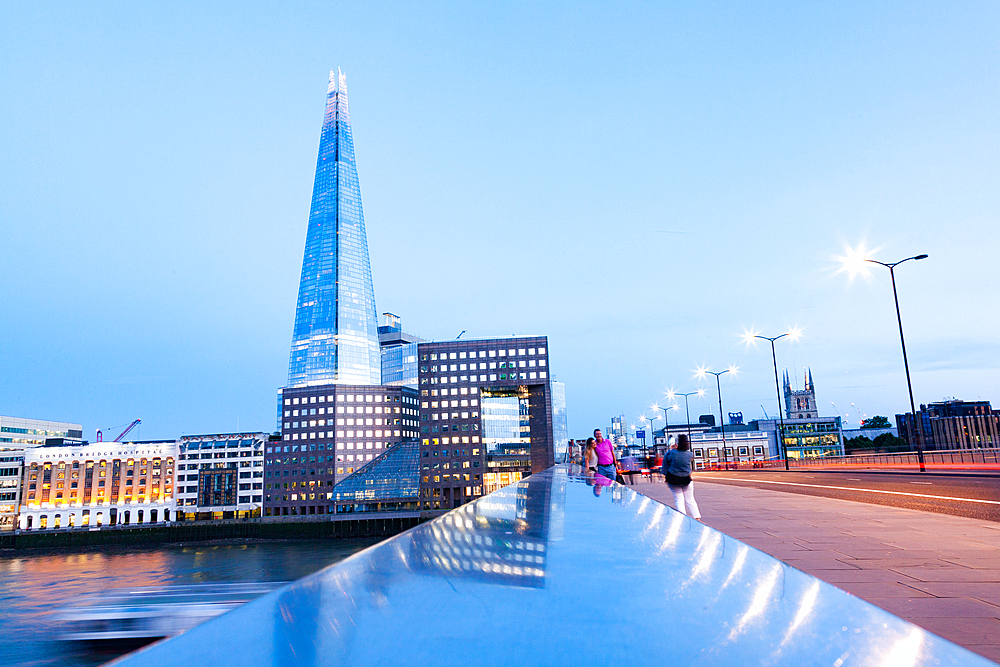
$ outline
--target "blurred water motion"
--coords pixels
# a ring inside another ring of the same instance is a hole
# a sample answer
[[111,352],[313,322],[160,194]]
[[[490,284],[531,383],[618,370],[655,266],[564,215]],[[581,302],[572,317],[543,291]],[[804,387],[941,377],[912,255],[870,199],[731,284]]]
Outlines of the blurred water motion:
[[240,583],[175,585],[151,588],[133,588],[117,589],[85,597],[72,607],[60,611],[56,616],[59,631],[58,638],[65,641],[108,642],[130,641],[142,643],[179,634],[278,588],[286,582]]
[[63,641],[59,637],[68,631],[65,612],[124,589],[153,591],[182,586],[249,583],[254,585],[295,580],[336,562],[374,543],[376,539],[357,540],[275,542],[240,545],[194,545],[108,552],[95,551],[46,555],[0,554],[0,618],[4,632],[0,634],[0,664],[7,666],[53,666],[80,667],[101,664],[148,641],[143,638],[100,643]]

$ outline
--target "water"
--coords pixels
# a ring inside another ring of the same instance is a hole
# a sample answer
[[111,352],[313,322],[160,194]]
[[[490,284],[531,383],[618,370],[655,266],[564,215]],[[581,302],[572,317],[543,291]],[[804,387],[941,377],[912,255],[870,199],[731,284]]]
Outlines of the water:
[[59,629],[53,618],[55,612],[76,602],[81,595],[105,591],[114,588],[218,582],[293,581],[338,561],[380,540],[372,539],[279,542],[250,544],[186,546],[45,555],[11,555],[0,558],[0,665],[87,667],[108,661],[124,650],[111,648],[100,651],[59,641],[56,637]]

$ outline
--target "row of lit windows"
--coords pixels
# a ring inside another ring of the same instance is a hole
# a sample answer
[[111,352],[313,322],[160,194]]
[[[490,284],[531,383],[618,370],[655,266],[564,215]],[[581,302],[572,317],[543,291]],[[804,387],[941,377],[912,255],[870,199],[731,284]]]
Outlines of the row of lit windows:
[[[533,368],[537,366],[542,367],[546,367],[546,360],[542,359],[536,360],[526,360],[503,362],[480,362],[478,366],[478,370],[488,370],[524,368],[528,367]],[[420,367],[420,372],[443,373],[463,371],[473,371],[477,370],[477,366],[475,363],[467,364],[445,364],[428,366],[424,365]]]
[[[447,445],[453,445],[475,443],[479,443],[479,436],[453,436],[455,437],[450,437],[423,439],[422,444],[426,446],[436,446],[440,444]],[[478,455],[478,449],[473,449],[474,455]]]
[[[256,495],[254,496],[238,496],[238,504],[243,504],[258,503],[262,502],[262,495]],[[198,498],[187,498],[185,499],[178,499],[178,505],[187,506],[198,506]],[[200,507],[207,507],[205,508],[216,507],[224,507],[232,505],[219,504],[217,505],[204,505]]]
[[478,358],[489,358],[514,356],[535,355],[545,355],[547,349],[541,347],[537,348],[529,348],[469,351],[470,352],[433,353],[421,355],[421,361],[442,359],[441,360],[467,359]]
[[544,379],[548,376],[544,370],[540,372],[523,372],[517,373],[513,372],[496,374],[483,375],[460,376],[422,377],[419,384],[440,384],[473,382],[500,381],[504,381],[522,379]]
[[[338,402],[375,402],[379,403],[383,402],[402,402],[408,404],[416,404],[416,399],[406,396],[384,396],[380,394],[337,394],[336,398]],[[316,396],[297,398],[284,398],[284,405],[316,404],[317,403],[334,402],[334,395]]]
[[[292,441],[312,439],[331,439],[335,437],[338,439],[347,438],[384,437],[415,437],[416,432],[408,430],[393,430],[356,430],[336,431],[336,436],[334,436],[334,431],[323,431],[306,433],[302,433],[301,438],[299,433],[287,434],[283,435],[284,441]],[[338,443],[338,448],[342,448],[342,443]],[[350,448],[350,442],[347,447]]]
[[[386,406],[384,409],[380,406],[342,406],[337,406],[336,413],[341,414],[407,414],[413,415],[417,413],[410,408],[390,407]],[[321,407],[317,408],[285,410],[283,417],[313,416],[317,415],[334,414],[334,407],[328,408]]]
[[[399,425],[401,419],[379,418],[363,418],[359,417],[356,421],[359,426],[366,425],[370,426]],[[322,427],[327,425],[327,420],[316,420],[297,422],[284,422],[284,429],[295,429],[315,427],[317,426]],[[344,426],[346,421],[346,425],[351,426],[355,426],[355,418],[338,418],[335,425]],[[329,422],[332,427],[334,421],[332,418]]]

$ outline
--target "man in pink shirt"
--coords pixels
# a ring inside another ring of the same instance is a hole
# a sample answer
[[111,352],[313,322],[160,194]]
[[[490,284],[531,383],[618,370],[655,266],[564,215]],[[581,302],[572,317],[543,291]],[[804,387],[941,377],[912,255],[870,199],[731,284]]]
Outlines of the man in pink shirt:
[[595,429],[594,433],[595,443],[595,450],[598,457],[597,474],[601,475],[611,480],[615,480],[617,473],[617,462],[612,444],[610,441],[604,439],[601,429]]

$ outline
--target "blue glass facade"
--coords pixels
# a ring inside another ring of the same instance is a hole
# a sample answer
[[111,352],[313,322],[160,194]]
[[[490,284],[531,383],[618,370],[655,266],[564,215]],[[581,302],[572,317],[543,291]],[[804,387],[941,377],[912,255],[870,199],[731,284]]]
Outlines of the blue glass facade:
[[336,485],[334,491],[338,512],[371,511],[397,511],[403,509],[416,509],[419,490],[419,468],[420,446],[418,439],[411,439],[399,443]]
[[288,387],[298,387],[331,384],[375,385],[381,384],[381,364],[375,301],[348,106],[345,75],[331,72],[319,151],[295,319],[289,367]]
[[386,385],[395,386],[408,386],[416,388],[419,381],[418,366],[417,361],[418,343],[405,343],[391,347],[383,347],[381,351],[382,383]]

